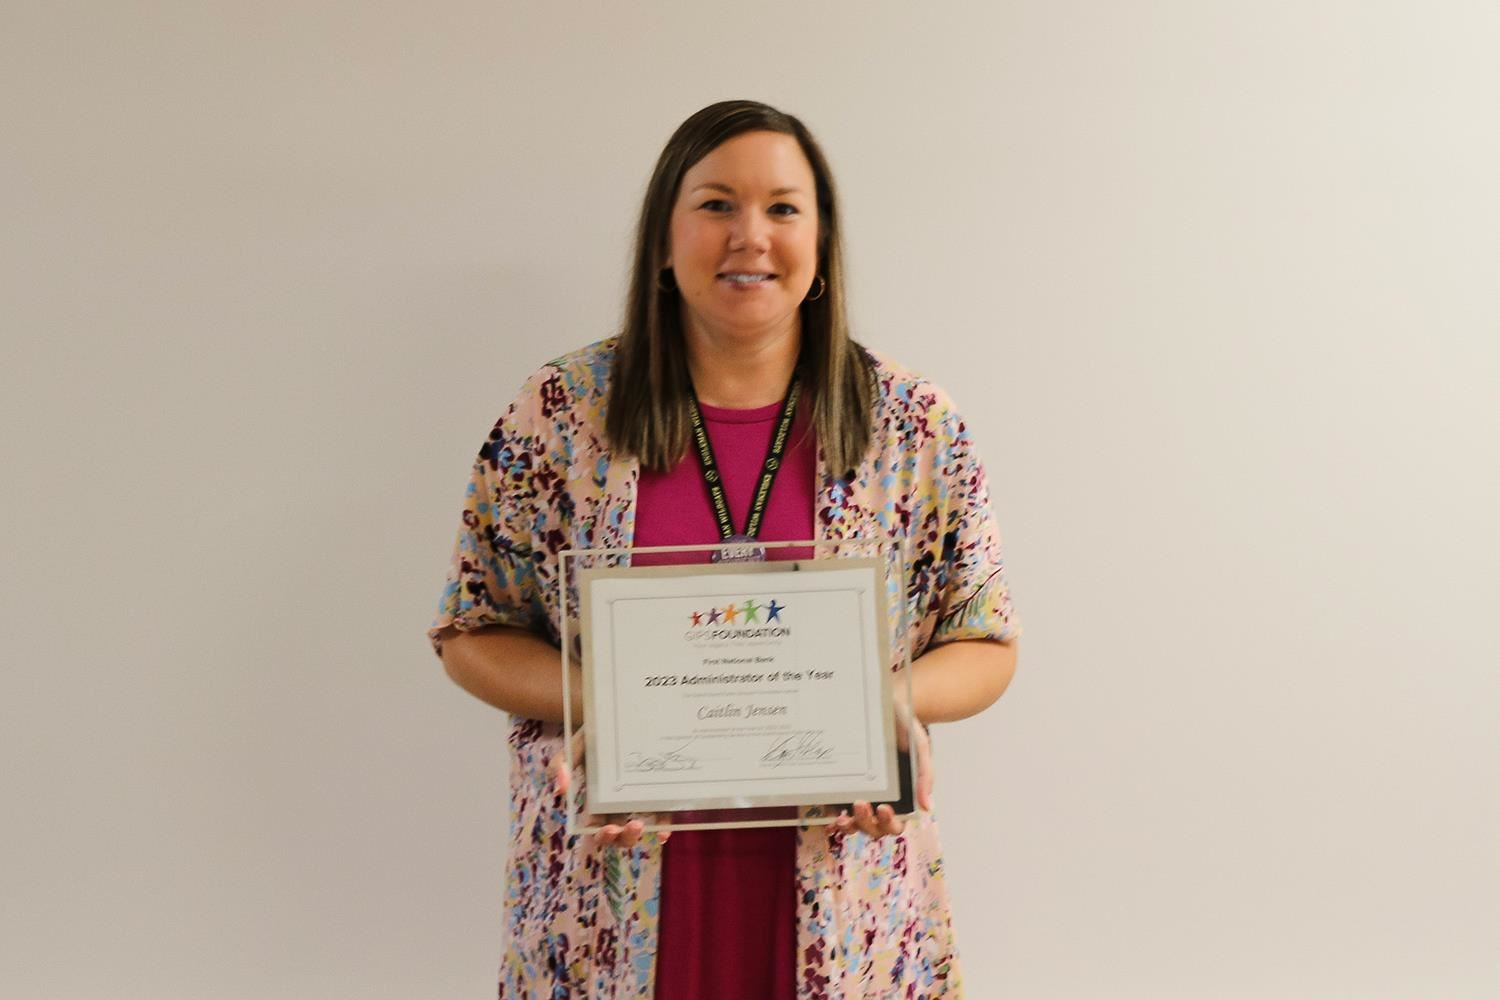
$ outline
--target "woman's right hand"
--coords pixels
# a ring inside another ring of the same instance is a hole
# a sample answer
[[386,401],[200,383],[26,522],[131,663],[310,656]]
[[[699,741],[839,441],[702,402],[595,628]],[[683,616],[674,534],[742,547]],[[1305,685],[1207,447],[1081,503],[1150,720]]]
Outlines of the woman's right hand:
[[[931,766],[931,749],[930,738],[924,726],[915,719],[904,699],[898,697],[894,703],[898,752],[916,751],[915,804],[920,812],[932,811],[933,780]],[[906,823],[896,815],[892,806],[888,804],[875,805],[867,801],[853,802],[851,813],[841,813],[832,826],[840,833],[860,832],[874,838],[901,835]]]
[[[644,834],[645,823],[640,817],[608,816],[601,825],[598,817],[583,815],[579,817],[580,826],[601,826],[600,830],[593,835],[595,846],[630,849],[636,846]],[[567,795],[572,783],[572,774],[568,764],[568,754],[560,749],[554,756],[548,768],[555,792],[560,795]],[[580,766],[584,760],[585,750],[584,730],[580,727],[571,738],[572,757]],[[657,836],[661,842],[666,842],[671,835],[671,831],[658,831]]]

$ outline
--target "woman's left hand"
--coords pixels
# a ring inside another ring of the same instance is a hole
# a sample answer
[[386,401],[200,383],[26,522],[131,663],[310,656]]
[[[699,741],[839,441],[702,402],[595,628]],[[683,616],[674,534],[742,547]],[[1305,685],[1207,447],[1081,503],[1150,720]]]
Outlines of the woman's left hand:
[[[917,808],[922,811],[931,811],[933,785],[930,740],[925,727],[911,718],[910,710],[901,700],[895,704],[898,745],[899,752],[908,752],[911,747],[910,738],[915,740],[916,773],[915,778],[915,795]],[[883,803],[874,808],[869,801],[859,801],[852,804],[852,814],[841,813],[832,826],[841,833],[859,832],[875,838],[891,835],[898,835],[904,831],[904,821],[896,815],[891,805]]]
[[[645,832],[645,820],[640,817],[628,817],[617,815],[602,817],[584,815],[579,818],[580,825],[600,827],[592,842],[596,847],[631,849],[639,843]],[[572,787],[572,775],[565,752],[558,750],[548,765],[548,774],[556,794],[566,796]],[[584,730],[580,727],[571,738],[571,753],[576,763],[583,764],[586,745]],[[671,836],[670,829],[656,832],[657,841],[664,844]]]

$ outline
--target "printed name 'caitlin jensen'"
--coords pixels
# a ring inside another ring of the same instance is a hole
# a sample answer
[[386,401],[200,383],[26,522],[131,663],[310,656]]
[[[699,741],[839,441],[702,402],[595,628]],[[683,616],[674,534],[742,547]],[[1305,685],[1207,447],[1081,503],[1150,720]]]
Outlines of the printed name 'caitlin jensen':
[[730,704],[715,706],[703,706],[698,709],[697,714],[698,719],[750,718],[788,715],[788,706],[784,704],[766,705],[750,705],[738,706]]

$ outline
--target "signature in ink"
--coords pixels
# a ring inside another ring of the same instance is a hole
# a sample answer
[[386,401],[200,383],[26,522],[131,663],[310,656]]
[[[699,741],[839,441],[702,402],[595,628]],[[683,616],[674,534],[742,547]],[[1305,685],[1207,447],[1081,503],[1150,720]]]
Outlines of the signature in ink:
[[682,752],[691,744],[691,740],[680,748],[656,754],[644,754],[633,752],[626,755],[624,762],[624,771],[631,772],[680,771],[698,769],[700,765],[698,759]]
[[800,731],[776,739],[760,760],[767,765],[774,767],[787,763],[807,763],[825,760],[834,753],[834,748],[823,745],[819,733],[814,731]]

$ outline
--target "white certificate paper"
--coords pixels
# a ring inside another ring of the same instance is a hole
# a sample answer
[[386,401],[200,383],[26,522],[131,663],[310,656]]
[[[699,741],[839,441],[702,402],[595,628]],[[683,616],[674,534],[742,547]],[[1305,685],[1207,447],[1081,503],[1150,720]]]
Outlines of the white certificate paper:
[[589,811],[596,814],[893,800],[899,796],[881,563],[873,558],[753,564],[585,570],[580,574]]

